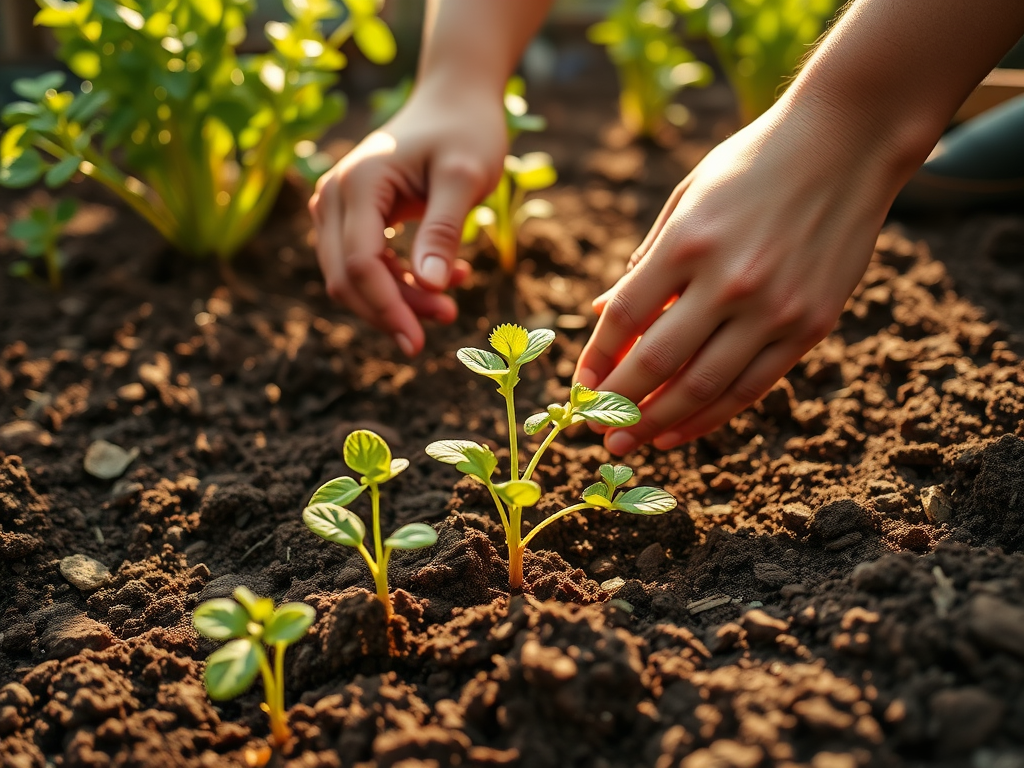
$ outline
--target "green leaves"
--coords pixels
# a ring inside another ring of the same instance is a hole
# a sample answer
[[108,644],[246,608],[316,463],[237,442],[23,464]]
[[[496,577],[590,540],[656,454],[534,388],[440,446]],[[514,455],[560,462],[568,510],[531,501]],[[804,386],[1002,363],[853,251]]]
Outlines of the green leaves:
[[494,489],[499,497],[509,505],[517,507],[527,507],[536,504],[542,493],[540,486],[532,480],[511,480],[504,483],[494,485]]
[[453,465],[464,474],[471,475],[486,483],[494,472],[497,464],[497,459],[489,447],[480,445],[472,441],[464,440],[445,440],[434,442],[428,445],[425,450],[428,455],[441,462]]
[[570,401],[573,405],[573,423],[586,420],[613,427],[623,427],[637,423],[641,415],[638,407],[628,399],[614,392],[595,392],[575,383],[570,394]]
[[407,468],[409,464],[408,459],[392,459],[390,448],[380,436],[369,430],[355,430],[346,438],[343,449],[343,456],[346,463],[350,468],[364,476],[364,481],[376,483],[381,483],[389,480]]
[[677,505],[676,499],[664,490],[653,487],[635,487],[615,497],[612,509],[624,511],[634,514],[651,515],[661,514],[673,510]]
[[457,358],[468,368],[475,373],[485,376],[500,382],[509,372],[507,364],[497,355],[491,352],[474,348],[460,348],[456,354]]
[[270,620],[265,626],[263,634],[263,642],[269,645],[281,642],[290,644],[302,638],[316,617],[316,612],[312,607],[303,603],[291,602],[282,605],[276,609]]
[[543,152],[526,153],[523,157],[505,156],[505,170],[512,178],[518,187],[525,191],[534,191],[546,188],[554,184],[557,180],[557,174],[552,164],[551,156]]
[[330,504],[338,506],[345,506],[350,503],[362,493],[368,487],[359,483],[351,477],[340,477],[329,481],[323,485],[314,493],[307,506],[312,506],[320,504]]
[[204,678],[206,687],[211,699],[218,700],[226,700],[238,696],[250,687],[259,672],[261,649],[249,638],[235,639],[208,657]]
[[218,598],[207,601],[196,608],[193,617],[193,625],[200,634],[213,640],[226,640],[245,636],[247,632],[246,627],[249,621],[249,616],[244,607],[235,601],[227,598]]
[[394,549],[409,550],[421,549],[435,544],[438,537],[437,532],[429,525],[422,523],[410,523],[400,528],[384,541],[384,546]]
[[366,529],[361,519],[348,509],[334,504],[327,503],[309,506],[305,508],[302,514],[303,521],[311,531],[325,540],[345,546],[356,547],[361,545],[365,537]]
[[630,467],[623,465],[614,466],[609,464],[602,464],[598,472],[612,490],[628,481],[633,475],[633,471]]
[[489,338],[489,344],[511,365],[517,365],[520,357],[526,352],[529,345],[529,336],[526,329],[514,324],[502,324],[493,329]]
[[29,101],[34,102],[41,101],[46,95],[48,91],[55,91],[64,85],[66,78],[63,72],[53,71],[34,78],[24,78],[15,80],[11,86],[15,93]]

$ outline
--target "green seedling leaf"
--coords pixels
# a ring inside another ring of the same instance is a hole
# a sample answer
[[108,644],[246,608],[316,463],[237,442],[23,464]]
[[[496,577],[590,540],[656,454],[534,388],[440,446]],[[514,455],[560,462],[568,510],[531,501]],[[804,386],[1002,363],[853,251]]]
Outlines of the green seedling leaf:
[[385,23],[375,16],[370,16],[359,23],[355,29],[353,35],[355,41],[361,52],[372,62],[376,64],[386,64],[394,59],[396,52],[396,43],[391,31]]
[[573,409],[577,409],[596,399],[599,393],[584,386],[578,383],[574,383],[570,391],[570,404]]
[[435,544],[438,537],[437,532],[429,525],[422,523],[410,523],[400,528],[384,541],[384,546],[394,549],[407,550],[421,549]]
[[574,421],[582,419],[593,421],[606,426],[619,427],[629,426],[638,422],[641,416],[639,408],[628,399],[614,392],[597,392],[597,397],[584,403],[574,411]]
[[460,440],[445,440],[434,442],[427,446],[426,451],[429,456],[441,462],[454,465],[457,469],[465,474],[472,475],[485,482],[491,477],[497,465],[497,459],[489,447],[480,445],[472,441]]
[[[525,328],[514,324],[502,324],[495,328],[490,335],[489,340],[492,347],[511,365],[517,365],[522,357],[527,353],[530,343],[529,335]],[[544,347],[542,347],[535,353],[534,357],[542,351]]]
[[62,224],[66,223],[72,219],[77,210],[77,202],[71,198],[63,198],[57,204],[55,212],[55,219],[58,224]]
[[538,502],[542,492],[540,486],[532,480],[512,480],[493,486],[499,497],[511,506],[522,507],[532,506]]
[[408,459],[404,458],[392,459],[389,470],[390,472],[388,479],[391,479],[407,469],[410,463]]
[[47,167],[38,151],[33,148],[27,148],[10,162],[0,166],[0,184],[14,188],[24,188],[36,183],[46,171]]
[[0,114],[5,124],[12,126],[17,126],[28,122],[40,116],[43,112],[43,108],[36,104],[28,102],[18,101],[7,105]]
[[620,494],[613,500],[612,509],[624,511],[634,514],[649,515],[663,514],[677,507],[677,501],[673,496],[662,489],[653,487],[636,487]]
[[543,219],[552,218],[555,214],[555,207],[547,200],[535,198],[525,202],[515,215],[516,223],[521,224],[531,218],[536,218]]
[[544,412],[531,415],[524,423],[524,429],[527,435],[531,435],[535,434],[549,424],[552,420],[552,416],[548,412]]
[[541,152],[526,153],[520,158],[518,168],[512,172],[515,181],[519,188],[525,191],[535,191],[549,187],[557,181],[557,174],[552,165],[552,159],[547,153]]
[[358,547],[365,537],[366,529],[361,519],[348,509],[332,504],[318,504],[305,508],[302,514],[303,520],[312,532],[328,541],[345,546]]
[[206,687],[212,700],[227,700],[239,695],[249,688],[259,672],[259,656],[262,651],[248,638],[233,640],[209,656],[204,676]]
[[61,186],[69,181],[79,169],[80,159],[74,156],[68,156],[50,168],[45,175],[45,182],[49,188],[53,188]]
[[367,487],[350,477],[340,477],[329,481],[323,485],[314,493],[307,506],[311,507],[321,504],[331,504],[342,507],[346,506],[359,496]]
[[13,91],[20,96],[30,101],[37,102],[43,99],[49,90],[56,90],[63,86],[66,78],[62,72],[54,71],[39,76],[35,78],[23,78],[15,80],[11,85]]
[[202,635],[208,638],[221,641],[236,638],[244,637],[248,634],[247,627],[249,616],[245,608],[236,601],[226,598],[216,598],[205,602],[195,609],[193,616],[193,627]]
[[537,329],[528,333],[526,349],[520,354],[516,360],[516,364],[522,365],[535,359],[552,343],[555,337],[554,332],[548,329]]
[[255,595],[251,590],[244,586],[239,586],[234,590],[233,595],[234,599],[240,603],[247,611],[251,620],[259,624],[263,624],[273,615],[274,607],[273,600]]
[[610,498],[610,492],[607,485],[603,482],[598,482],[587,487],[582,494],[582,499],[587,503],[596,507],[610,509],[612,505]]
[[472,348],[463,348],[457,351],[457,358],[468,368],[475,373],[485,376],[500,382],[503,377],[509,373],[508,365],[497,355],[488,351]]
[[297,602],[290,602],[279,606],[265,626],[262,639],[264,643],[271,645],[279,642],[292,643],[302,638],[316,617],[316,612],[311,606]]
[[346,463],[350,468],[374,482],[383,482],[391,477],[392,454],[384,439],[370,430],[356,430],[346,438],[343,449],[343,456]]
[[633,475],[633,471],[630,467],[623,465],[602,464],[599,470],[601,476],[612,490],[627,482]]

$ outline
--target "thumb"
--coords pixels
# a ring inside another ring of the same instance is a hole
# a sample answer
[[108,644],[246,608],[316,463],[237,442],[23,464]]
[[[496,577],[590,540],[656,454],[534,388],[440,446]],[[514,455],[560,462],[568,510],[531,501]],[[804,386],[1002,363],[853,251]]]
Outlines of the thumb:
[[453,264],[461,242],[464,222],[469,211],[488,191],[488,175],[483,170],[467,163],[439,167],[431,174],[426,209],[414,243],[412,263],[413,273],[420,284],[426,288],[441,291],[446,290],[450,284]]

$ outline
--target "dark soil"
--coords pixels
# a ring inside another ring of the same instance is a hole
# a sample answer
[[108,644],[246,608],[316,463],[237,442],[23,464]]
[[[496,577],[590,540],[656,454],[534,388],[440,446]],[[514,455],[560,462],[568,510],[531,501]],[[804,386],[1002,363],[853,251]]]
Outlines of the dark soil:
[[[317,608],[317,623],[288,654],[288,702],[296,739],[279,763],[289,766],[595,766],[699,767],[929,765],[1013,768],[1024,765],[1024,376],[1024,216],[1006,214],[892,224],[881,234],[873,263],[834,331],[759,403],[710,436],[668,453],[645,450],[627,459],[643,483],[664,485],[681,502],[679,511],[651,519],[594,512],[573,517],[541,535],[526,561],[526,594],[509,596],[501,533],[482,490],[422,453],[430,440],[461,436],[501,444],[504,417],[499,396],[455,361],[458,346],[485,346],[487,330],[502,319],[563,327],[551,351],[526,371],[518,405],[522,414],[565,396],[575,361],[594,321],[588,302],[616,278],[667,194],[720,132],[721,99],[693,97],[700,134],[668,145],[625,144],[615,128],[610,97],[566,107],[556,93],[546,103],[551,130],[522,144],[552,152],[562,179],[551,195],[559,216],[527,226],[525,254],[513,288],[481,253],[475,278],[457,294],[463,314],[452,327],[430,329],[427,351],[410,364],[391,343],[324,299],[299,189],[286,194],[266,231],[238,258],[233,278],[178,258],[128,212],[85,183],[73,190],[86,201],[69,242],[68,289],[59,296],[5,277],[0,289],[0,762],[9,768],[238,765],[269,736],[258,685],[237,700],[213,706],[202,687],[203,660],[215,648],[190,628],[193,607],[242,583],[275,599],[302,600]],[[394,555],[392,573],[397,614],[390,642],[361,558],[308,533],[299,512],[315,487],[344,471],[339,446],[360,426],[380,432],[412,467],[385,489],[384,528],[426,520],[440,531],[436,548]],[[573,501],[608,455],[585,429],[571,436],[538,474],[548,494],[531,521]],[[84,451],[98,438],[141,452],[120,480],[100,481],[83,471]],[[81,591],[61,576],[61,559],[81,552],[113,572],[107,584]],[[2,215],[18,212],[24,197],[4,193]],[[0,239],[3,269],[16,253]]]

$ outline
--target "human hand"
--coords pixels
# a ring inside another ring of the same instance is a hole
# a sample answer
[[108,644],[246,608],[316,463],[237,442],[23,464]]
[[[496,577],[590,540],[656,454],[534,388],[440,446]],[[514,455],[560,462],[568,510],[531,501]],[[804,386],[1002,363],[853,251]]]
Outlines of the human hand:
[[[470,209],[491,191],[500,175],[507,142],[501,94],[479,93],[469,87],[445,88],[436,83],[422,82],[403,109],[389,123],[368,136],[319,181],[309,204],[316,231],[317,252],[328,295],[395,339],[406,356],[416,355],[425,343],[421,319],[450,323],[458,313],[454,300],[443,291],[460,283],[470,266],[456,257],[464,221]],[[413,246],[410,271],[386,245],[384,228],[409,219],[422,219]]]
[[810,109],[780,117],[780,106],[715,148],[674,191],[646,238],[632,257],[626,276],[593,303],[600,319],[578,362],[575,379],[587,387],[616,391],[640,404],[643,419],[635,426],[608,432],[604,443],[611,453],[621,455],[648,441],[664,450],[710,432],[765,394],[808,350],[829,333],[867,265],[888,207],[907,174],[884,135],[864,133],[854,136]]

